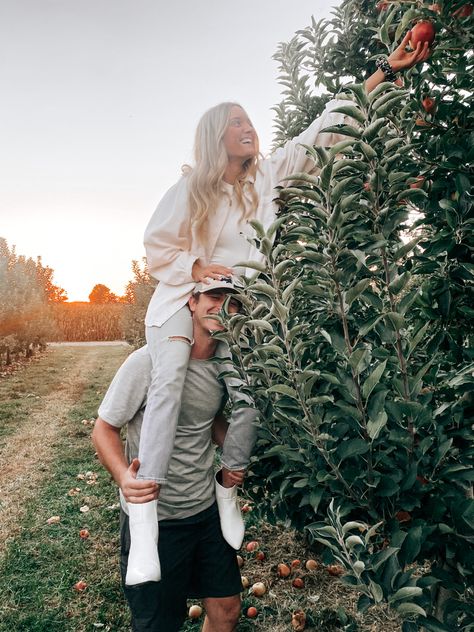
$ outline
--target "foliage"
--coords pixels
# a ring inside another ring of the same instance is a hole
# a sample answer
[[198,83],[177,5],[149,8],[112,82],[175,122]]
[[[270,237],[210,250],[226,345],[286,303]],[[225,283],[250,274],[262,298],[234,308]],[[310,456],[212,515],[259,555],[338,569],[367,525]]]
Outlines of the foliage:
[[[461,2],[444,2],[440,14],[416,3],[387,2],[385,11],[359,0],[346,0],[334,13],[333,21],[314,23],[278,51],[286,97],[277,109],[279,141],[296,133],[344,83],[349,102],[341,111],[348,116],[346,126],[336,129],[345,139],[332,149],[308,148],[320,175],[294,174],[279,192],[280,217],[267,231],[255,222],[256,242],[266,261],[254,266],[260,275],[247,283],[247,313],[230,317],[228,334],[238,367],[263,414],[256,451],[249,478],[249,492],[270,519],[308,527],[349,569],[348,579],[362,588],[361,608],[386,599],[406,618],[403,631],[468,629],[473,622],[469,610],[472,588],[474,508],[472,485],[473,338],[472,321],[472,170],[474,118],[467,105],[472,94],[472,17],[455,14]],[[405,73],[403,90],[387,82],[367,96],[362,85],[347,82],[364,78],[362,67],[374,53],[389,53],[414,19],[428,16],[436,21],[439,42],[428,64]],[[362,522],[371,536],[348,550],[340,533],[353,533],[343,520]],[[437,111],[426,113],[420,101],[428,92],[436,99]],[[430,561],[415,577],[408,565]],[[308,86],[313,82],[327,93],[317,98]]]
[[119,298],[106,286],[102,284],[96,284],[89,295],[89,302],[93,304],[101,305],[119,302]]
[[35,348],[44,346],[45,342],[52,333],[53,327],[48,315],[48,304],[63,302],[67,298],[63,289],[53,284],[53,270],[43,265],[40,257],[36,261],[17,254],[14,247],[10,248],[5,239],[0,238],[0,364],[9,364],[15,356],[29,356]]
[[145,316],[147,308],[155,287],[156,283],[147,272],[145,260],[143,258],[141,266],[138,261],[132,261],[133,280],[129,281],[126,287],[125,300],[129,307],[124,313],[124,317],[123,324],[125,339],[136,348],[145,344],[144,325]]

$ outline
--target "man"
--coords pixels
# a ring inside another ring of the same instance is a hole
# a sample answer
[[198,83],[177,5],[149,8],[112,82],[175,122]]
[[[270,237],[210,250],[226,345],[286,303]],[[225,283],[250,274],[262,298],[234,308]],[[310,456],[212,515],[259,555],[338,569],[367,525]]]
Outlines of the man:
[[[217,379],[223,365],[210,360],[217,355],[226,356],[225,348],[212,336],[212,332],[222,330],[222,325],[216,317],[229,293],[228,312],[235,313],[240,307],[232,280],[224,278],[207,284],[200,284],[188,303],[193,316],[194,341],[184,389],[181,409],[167,481],[159,491],[160,538],[158,546],[162,578],[160,582],[148,582],[128,587],[125,582],[130,542],[127,503],[145,503],[158,498],[158,485],[153,481],[137,479],[139,437],[151,367],[145,347],[131,354],[117,373],[100,407],[93,434],[93,440],[100,459],[120,487],[122,505],[121,518],[121,567],[124,590],[132,612],[132,623],[134,632],[173,632],[179,630],[186,615],[186,598],[193,597],[203,599],[206,612],[203,632],[232,632],[239,618],[241,582],[234,549],[239,548],[243,536],[241,515],[236,516],[236,486],[242,482],[255,437],[256,411],[239,387],[239,381],[230,375],[224,376],[225,386]],[[214,481],[214,450],[211,437],[213,429],[222,435],[222,425],[213,426],[213,419],[222,411],[226,390],[232,402],[233,410],[223,444],[221,483]],[[125,454],[120,436],[120,428],[128,424]]]

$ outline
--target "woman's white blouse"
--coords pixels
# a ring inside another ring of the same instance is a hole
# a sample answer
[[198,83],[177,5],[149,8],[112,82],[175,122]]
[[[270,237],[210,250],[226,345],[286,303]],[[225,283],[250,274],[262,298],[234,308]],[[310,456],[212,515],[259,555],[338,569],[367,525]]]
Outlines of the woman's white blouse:
[[[187,302],[195,286],[191,273],[194,262],[199,258],[203,265],[213,262],[231,267],[241,259],[261,261],[263,257],[258,250],[246,242],[239,229],[240,211],[233,196],[233,187],[227,185],[209,228],[208,243],[204,246],[198,241],[191,225],[187,203],[187,179],[184,175],[162,198],[146,229],[144,239],[149,273],[159,281],[148,308],[144,324],[160,326],[165,322]],[[266,229],[274,221],[276,209],[273,200],[276,196],[275,187],[282,184],[281,179],[296,172],[307,172],[314,169],[314,164],[302,145],[332,146],[344,138],[337,134],[319,133],[322,128],[344,123],[347,117],[332,110],[349,102],[340,100],[332,100],[327,105],[323,113],[299,136],[289,141],[267,158],[260,161],[254,184],[259,201],[255,217]],[[226,258],[225,252],[230,244],[230,230],[234,231],[234,243]],[[247,223],[240,223],[241,232],[248,232],[250,228]]]

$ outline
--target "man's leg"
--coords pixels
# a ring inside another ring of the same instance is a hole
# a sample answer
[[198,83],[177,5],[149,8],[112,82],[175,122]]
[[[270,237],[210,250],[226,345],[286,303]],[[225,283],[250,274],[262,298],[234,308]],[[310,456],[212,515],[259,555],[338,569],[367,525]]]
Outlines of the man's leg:
[[159,544],[163,575],[161,582],[148,582],[129,587],[125,583],[130,545],[129,521],[127,516],[121,511],[121,570],[124,593],[129,605],[132,616],[132,632],[179,632],[186,615],[186,603],[187,587],[191,572],[189,561],[192,556],[193,543],[187,530],[174,526],[170,528],[165,524],[161,530],[162,535]]
[[240,616],[241,606],[240,595],[220,598],[206,598],[203,600],[206,613],[206,618],[201,632],[233,632],[237,625]]

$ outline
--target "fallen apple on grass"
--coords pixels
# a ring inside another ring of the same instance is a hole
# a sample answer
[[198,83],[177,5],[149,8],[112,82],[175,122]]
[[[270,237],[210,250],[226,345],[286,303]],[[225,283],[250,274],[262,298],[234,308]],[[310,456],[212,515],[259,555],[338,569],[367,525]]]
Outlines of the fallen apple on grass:
[[258,613],[257,608],[252,606],[248,608],[246,612],[246,616],[249,618],[253,618],[257,617]]
[[262,582],[257,582],[252,585],[251,590],[252,594],[258,597],[259,597],[263,596],[266,592],[266,587],[264,583]]
[[294,632],[301,632],[305,629],[306,625],[306,613],[302,610],[297,610],[292,614],[292,618],[291,622]]
[[305,584],[303,579],[299,577],[298,577],[294,579],[292,583],[293,587],[300,589],[304,588]]
[[283,563],[279,563],[277,567],[277,574],[282,578],[286,578],[291,574],[291,570],[289,566]]
[[87,530],[89,529],[82,529],[79,531],[79,535],[81,539],[85,539],[89,538],[90,534],[91,533]]
[[259,547],[259,543],[256,541],[251,541],[246,544],[246,548],[247,552],[252,552],[258,549]]
[[326,569],[329,575],[333,576],[338,577],[344,574],[344,568],[340,565],[334,564],[336,565],[327,565]]
[[201,606],[195,604],[190,606],[188,613],[189,618],[193,619],[197,619],[201,616],[203,611],[202,610]]
[[80,592],[84,591],[87,587],[87,583],[81,580],[74,585],[74,590]]
[[316,560],[312,559],[308,559],[305,564],[305,568],[309,571],[313,571],[317,569],[318,567],[318,563]]

